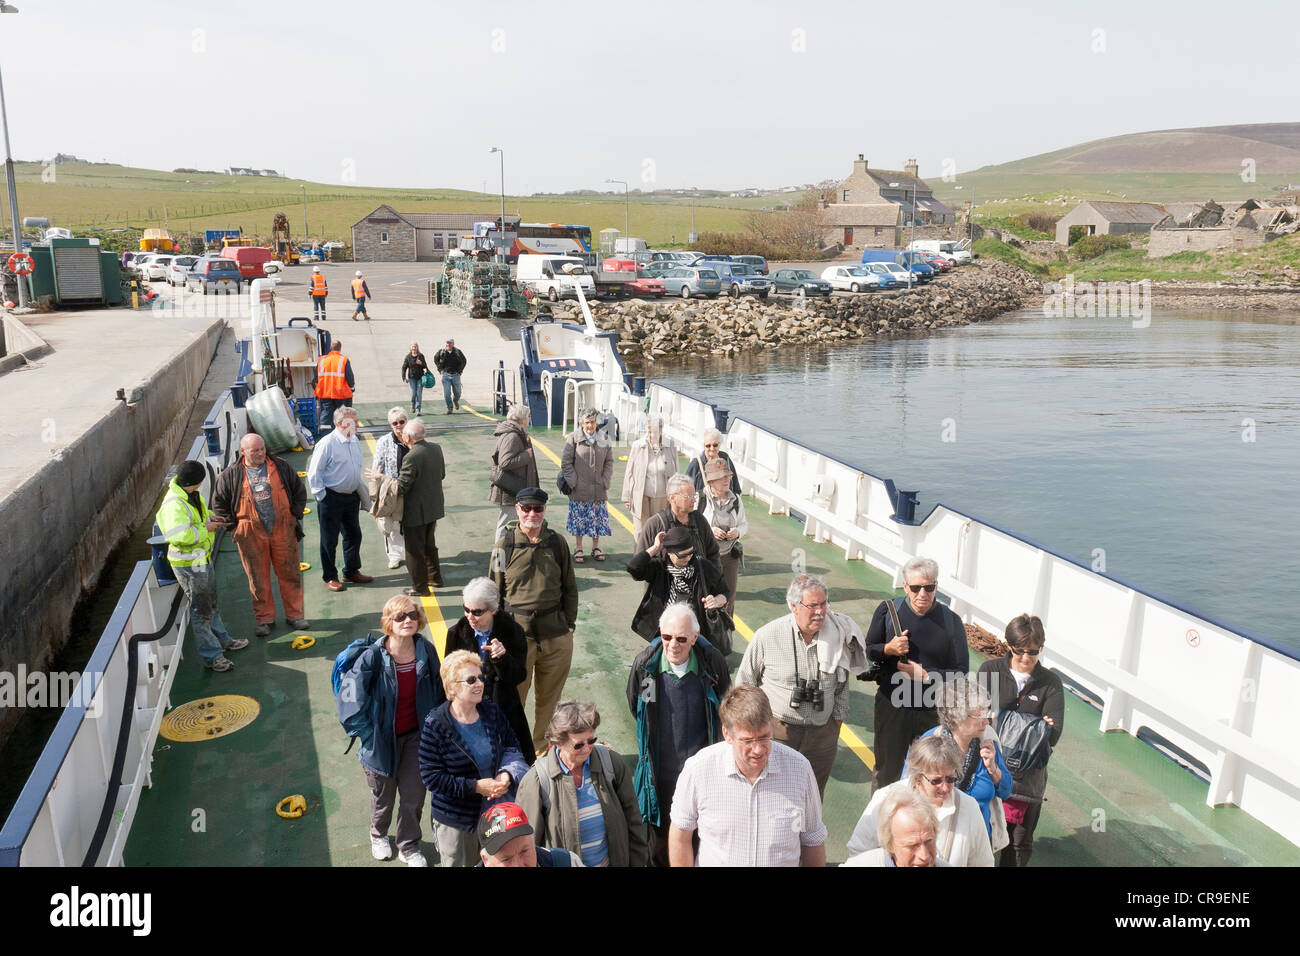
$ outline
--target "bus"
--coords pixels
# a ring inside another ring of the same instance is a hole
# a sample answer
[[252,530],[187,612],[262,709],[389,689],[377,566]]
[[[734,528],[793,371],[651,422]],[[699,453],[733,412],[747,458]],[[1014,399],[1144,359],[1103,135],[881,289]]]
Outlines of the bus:
[[[520,223],[516,233],[507,232],[506,237],[509,242],[509,258],[514,259],[520,255],[535,254],[563,255],[570,254],[588,254],[592,252],[590,226],[552,223]],[[496,222],[489,230],[489,236],[495,232]]]

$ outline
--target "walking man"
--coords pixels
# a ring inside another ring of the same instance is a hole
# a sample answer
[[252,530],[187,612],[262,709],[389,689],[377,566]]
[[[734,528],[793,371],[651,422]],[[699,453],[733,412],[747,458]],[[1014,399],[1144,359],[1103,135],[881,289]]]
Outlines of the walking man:
[[322,356],[318,362],[315,392],[318,406],[317,413],[318,433],[322,435],[332,427],[335,412],[339,407],[352,405],[355,383],[351,362],[341,353],[341,340],[334,339],[330,351]]
[[491,576],[501,595],[504,609],[510,612],[529,640],[524,680],[519,686],[520,701],[525,701],[535,676],[535,715],[532,725],[534,754],[542,758],[550,749],[545,736],[571,665],[578,606],[578,595],[572,557],[565,539],[544,523],[548,494],[538,487],[527,487],[516,493],[515,510],[519,520],[508,523],[504,536],[498,539],[492,553]]
[[215,574],[211,562],[216,533],[225,523],[206,508],[199,490],[207,472],[201,462],[188,459],[178,468],[155,518],[161,534],[168,541],[168,560],[180,585],[190,600],[190,619],[199,653],[205,668],[220,672],[228,671],[234,666],[224,653],[247,648],[248,639],[235,639],[227,632],[218,610],[218,596]]
[[371,319],[366,310],[366,299],[371,296],[361,270],[357,270],[351,284],[351,291],[355,306],[352,318],[356,322],[359,314],[364,315],[367,322]]
[[328,589],[338,592],[346,589],[340,580],[335,555],[340,529],[343,537],[343,580],[359,584],[370,583],[374,578],[361,572],[359,511],[370,506],[369,491],[362,474],[362,451],[357,437],[358,415],[351,407],[341,407],[334,414],[334,430],[316,444],[307,470],[309,487],[317,502],[317,512],[320,529],[320,551],[322,575]]
[[461,396],[461,375],[467,363],[465,354],[456,347],[453,338],[447,338],[444,348],[437,352],[434,359],[435,367],[442,376],[444,395],[448,415],[459,409],[459,400]]
[[286,621],[293,628],[301,629],[310,625],[303,615],[303,596],[298,543],[303,536],[301,522],[308,491],[293,467],[281,457],[268,456],[264,440],[256,433],[248,433],[240,441],[241,458],[222,472],[217,480],[213,495],[213,512],[231,529],[249,583],[258,637],[269,636],[275,620],[275,605],[271,579],[272,568],[278,581]]
[[422,422],[415,420],[407,423],[404,429],[404,440],[409,450],[403,459],[398,479],[398,489],[404,500],[402,523],[406,560],[412,586],[406,592],[410,597],[430,595],[429,586],[443,587],[435,535],[437,521],[444,516],[443,482],[446,476],[445,460],[440,445],[425,440],[426,428]]
[[323,322],[326,318],[326,307],[327,285],[325,278],[321,271],[319,266],[314,266],[312,275],[310,279],[309,292],[313,305],[313,318],[318,318]]

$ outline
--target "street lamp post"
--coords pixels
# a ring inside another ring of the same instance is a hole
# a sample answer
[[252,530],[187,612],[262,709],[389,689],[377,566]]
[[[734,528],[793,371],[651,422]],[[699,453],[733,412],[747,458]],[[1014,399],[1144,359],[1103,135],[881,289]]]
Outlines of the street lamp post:
[[[625,192],[625,223],[624,238],[626,241],[629,237],[629,216],[628,183],[617,179],[608,179],[604,182],[611,184],[620,184],[624,186]],[[625,251],[631,252],[630,247]]]
[[308,228],[307,209],[307,203],[305,191],[305,183],[300,183],[300,189],[302,193],[303,210],[304,218],[304,242],[308,241],[309,232]]
[[[971,189],[972,191],[970,205],[970,209],[968,214],[969,236],[969,242],[973,250],[973,218],[976,196],[976,187],[972,184]],[[953,188],[961,191],[964,187],[961,185],[957,185]]]
[[[913,287],[914,267],[914,251],[909,247],[914,244],[915,238],[916,202],[916,181],[914,180],[912,192],[912,199],[910,216],[911,220],[911,240],[909,244],[908,274],[909,278],[908,286],[909,290]],[[891,188],[898,188],[902,184],[895,182],[889,184]]]
[[501,208],[500,224],[498,238],[498,251],[502,261],[506,261],[506,253],[504,243],[506,230],[505,215],[504,174],[504,150],[493,145],[488,152],[499,154],[500,166]]
[[[14,165],[10,145],[2,77],[0,77],[0,118],[3,122],[6,158],[6,170],[12,229],[16,254],[22,252],[22,243],[20,230]],[[16,276],[19,309],[26,309],[27,299],[23,276]],[[19,13],[18,8],[7,3],[0,3],[0,14]]]

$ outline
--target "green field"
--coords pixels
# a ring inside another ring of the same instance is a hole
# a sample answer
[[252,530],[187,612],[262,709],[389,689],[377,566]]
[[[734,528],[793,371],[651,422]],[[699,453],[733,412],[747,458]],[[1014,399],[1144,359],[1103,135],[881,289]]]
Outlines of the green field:
[[[217,228],[241,228],[248,235],[268,237],[274,213],[287,213],[295,240],[301,237],[304,208],[302,184],[306,186],[306,212],[310,239],[350,241],[350,226],[384,202],[401,212],[480,211],[490,214],[500,209],[500,195],[448,189],[389,189],[321,184],[288,179],[225,175],[218,173],[176,173],[103,164],[69,163],[50,167],[27,162],[16,166],[20,209],[22,216],[42,216],[81,235],[87,229],[141,228],[167,225],[174,238]],[[624,199],[594,195],[574,197],[506,197],[507,214],[520,214],[524,220],[586,224],[593,228],[593,236],[605,227],[624,228]],[[685,198],[633,198],[629,204],[630,232],[656,246],[675,242],[684,248],[691,225],[691,205]],[[746,211],[780,203],[775,197],[758,199],[701,198],[694,205],[695,231],[736,231]]]

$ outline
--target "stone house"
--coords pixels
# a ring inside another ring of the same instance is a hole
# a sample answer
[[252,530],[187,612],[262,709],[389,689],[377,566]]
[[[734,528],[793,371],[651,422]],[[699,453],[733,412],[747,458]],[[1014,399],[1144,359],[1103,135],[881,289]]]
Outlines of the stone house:
[[1059,220],[1056,226],[1056,244],[1064,246],[1069,245],[1070,226],[1083,226],[1086,230],[1085,235],[1114,235],[1150,232],[1154,225],[1170,215],[1161,204],[1140,202],[1084,201]]
[[1259,247],[1277,237],[1296,230],[1298,209],[1250,200],[1225,212],[1217,203],[1205,203],[1206,210],[1218,209],[1218,218],[1201,217],[1202,223],[1198,225],[1194,216],[1189,219],[1175,219],[1173,204],[1166,205],[1172,214],[1153,228],[1147,251],[1148,258],[1158,258],[1182,252],[1221,249],[1241,250]]
[[[354,260],[361,262],[395,262],[438,261],[444,258],[448,250],[458,248],[460,237],[471,233],[476,222],[497,220],[500,216],[499,210],[469,213],[400,213],[385,203],[351,227]],[[506,216],[507,230],[518,228],[519,216]]]
[[828,225],[823,240],[861,248],[896,248],[901,237],[901,228],[913,222],[919,225],[951,225],[957,220],[955,211],[934,197],[932,188],[918,176],[918,166],[915,159],[909,159],[902,170],[872,169],[863,154],[859,154],[850,175],[836,186],[833,200],[823,206]]

